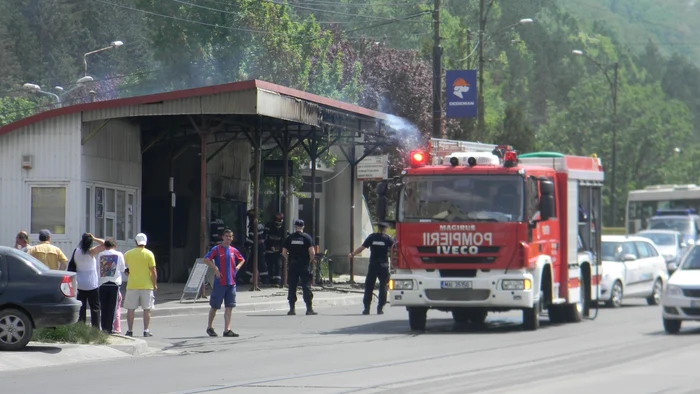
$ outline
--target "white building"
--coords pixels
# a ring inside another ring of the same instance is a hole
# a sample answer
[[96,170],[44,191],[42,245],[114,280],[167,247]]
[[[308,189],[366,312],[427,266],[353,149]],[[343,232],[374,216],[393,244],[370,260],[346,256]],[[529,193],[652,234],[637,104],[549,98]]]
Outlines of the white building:
[[[99,237],[115,237],[121,250],[131,249],[134,234],[143,231],[149,235],[149,247],[158,257],[161,279],[183,282],[194,261],[209,244],[210,212],[216,210],[236,232],[237,240],[244,240],[245,211],[252,206],[249,199],[254,164],[252,143],[284,128],[292,138],[314,130],[335,133],[351,131],[351,135],[377,131],[388,118],[385,114],[265,82],[254,80],[194,89],[70,106],[40,113],[0,128],[0,241],[11,246],[18,230],[28,230],[32,243],[38,242],[38,231],[45,228],[53,233],[52,241],[67,254],[76,246],[82,232],[91,232]],[[356,182],[353,201],[349,195],[349,171],[341,170],[348,164],[341,154],[335,168],[318,171],[322,191],[318,193],[320,246],[337,256],[346,256],[349,251],[350,206],[355,205],[355,247],[360,244],[371,225],[362,197],[362,183]],[[287,219],[305,215],[306,203],[291,199]]]

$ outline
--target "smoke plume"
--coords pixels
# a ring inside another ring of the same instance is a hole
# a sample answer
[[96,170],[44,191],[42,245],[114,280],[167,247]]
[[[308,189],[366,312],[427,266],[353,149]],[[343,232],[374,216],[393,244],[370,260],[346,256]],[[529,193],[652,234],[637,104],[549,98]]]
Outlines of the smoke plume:
[[386,123],[392,130],[395,134],[393,138],[407,150],[419,148],[422,144],[421,134],[417,127],[406,119],[396,116],[388,114]]

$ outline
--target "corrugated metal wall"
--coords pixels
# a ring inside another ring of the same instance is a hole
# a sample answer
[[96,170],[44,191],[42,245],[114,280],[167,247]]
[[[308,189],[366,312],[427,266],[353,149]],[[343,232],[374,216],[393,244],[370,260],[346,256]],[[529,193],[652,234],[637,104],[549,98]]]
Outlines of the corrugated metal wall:
[[[208,195],[209,198],[216,198],[229,199],[244,202],[248,201],[248,196],[251,178],[249,170],[252,163],[251,144],[245,140],[239,140],[231,143],[214,157],[207,165]],[[210,144],[206,147],[210,155],[225,143],[217,143],[215,144]]]
[[[3,245],[14,246],[14,239],[17,232],[22,229],[35,233],[30,236],[32,243],[38,242],[38,228],[31,229],[31,186],[66,187],[66,219],[64,232],[59,228],[50,229],[55,233],[52,240],[57,245],[67,254],[73,249],[83,216],[81,205],[82,189],[80,182],[81,170],[81,114],[72,114],[42,121],[0,136],[0,179],[2,179],[0,198],[0,241]],[[32,169],[22,169],[22,158],[25,154],[32,157]]]
[[[141,159],[140,128],[138,124],[128,120],[118,119],[111,120],[83,145],[82,175],[85,182],[95,181],[141,188]],[[82,138],[85,138],[102,125],[105,121],[84,122],[82,130]]]
[[149,116],[194,114],[255,114],[255,100],[256,90],[217,94],[210,96],[198,97],[145,104],[89,111],[84,113],[84,122],[104,119]]

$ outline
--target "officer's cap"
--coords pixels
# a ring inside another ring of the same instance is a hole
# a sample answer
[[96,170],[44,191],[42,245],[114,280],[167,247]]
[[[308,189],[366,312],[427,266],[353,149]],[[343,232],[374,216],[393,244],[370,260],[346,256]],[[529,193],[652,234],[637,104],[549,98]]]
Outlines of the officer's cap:
[[376,225],[379,227],[388,228],[389,226],[390,225],[386,222],[380,222]]
[[298,219],[294,221],[294,226],[299,227],[304,227],[304,221],[300,219]]

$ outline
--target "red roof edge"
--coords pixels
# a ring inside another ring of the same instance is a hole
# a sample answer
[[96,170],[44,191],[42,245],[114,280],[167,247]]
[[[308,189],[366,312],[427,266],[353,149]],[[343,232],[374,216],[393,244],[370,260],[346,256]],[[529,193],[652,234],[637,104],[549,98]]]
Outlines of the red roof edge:
[[345,111],[378,119],[385,119],[389,116],[384,113],[298,90],[259,80],[248,80],[224,84],[139,96],[72,105],[41,112],[0,127],[0,136],[21,128],[49,119],[61,116],[95,110],[115,108],[126,106],[154,103],[162,101],[175,100],[255,89],[263,89]]

